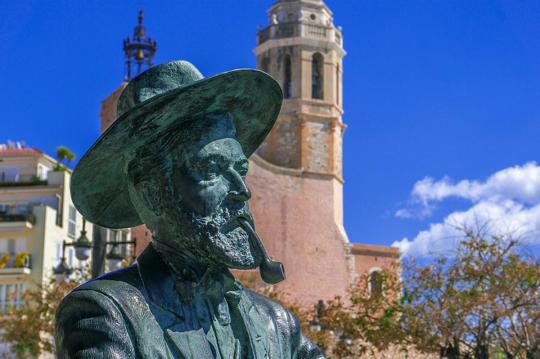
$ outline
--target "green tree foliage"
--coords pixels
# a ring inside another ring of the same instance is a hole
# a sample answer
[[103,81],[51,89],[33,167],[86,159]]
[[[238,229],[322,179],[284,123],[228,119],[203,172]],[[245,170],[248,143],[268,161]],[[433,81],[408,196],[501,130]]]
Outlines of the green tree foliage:
[[454,257],[438,257],[431,264],[422,266],[412,262],[406,267],[404,280],[405,288],[402,322],[404,332],[418,349],[439,354],[441,358],[466,358],[487,359],[497,356],[505,358],[538,358],[540,354],[540,332],[539,328],[540,310],[540,264],[533,259],[521,256],[516,249],[518,243],[509,236],[488,236],[482,229],[476,230],[462,228],[464,239],[459,245]]
[[68,147],[64,146],[59,146],[56,150],[56,158],[58,162],[54,170],[57,171],[65,171],[71,162],[72,161],[76,158],[76,156]]
[[23,295],[24,304],[20,308],[10,307],[0,318],[0,336],[3,342],[9,343],[14,354],[19,358],[33,358],[45,353],[54,353],[53,335],[54,331],[54,319],[56,310],[62,298],[80,283],[77,281],[72,281],[59,284],[52,280],[50,282],[38,285],[26,291]]
[[[417,358],[424,354],[428,356],[453,359],[484,359],[493,358],[540,359],[540,264],[536,259],[520,254],[518,243],[509,236],[492,236],[482,229],[461,228],[464,237],[452,256],[434,258],[427,264],[419,264],[411,259],[401,266],[386,268],[379,272],[376,279],[367,274],[362,275],[351,289],[349,298],[336,298],[325,303],[324,310],[317,310],[297,305],[290,305],[283,294],[273,292],[274,298],[281,299],[283,304],[292,309],[300,319],[304,333],[320,346],[327,356],[334,358]],[[254,289],[268,295],[268,289],[260,285]],[[374,287],[383,288],[373,292]]]
[[[242,272],[236,276],[248,287],[281,303],[292,311],[300,320],[303,332],[331,358],[405,358],[436,357],[454,359],[536,359],[540,358],[540,264],[536,259],[519,254],[517,242],[508,237],[490,236],[478,230],[474,231],[463,228],[463,238],[454,256],[439,257],[423,265],[412,261],[385,268],[374,277],[368,274],[361,275],[352,287],[348,298],[336,298],[321,305],[313,306],[300,305],[289,300],[288,295],[262,283],[255,272]],[[0,320],[3,340],[10,343],[19,357],[36,356],[44,352],[52,352],[53,317],[59,302],[78,282],[73,281],[59,285],[53,282],[28,291],[24,297],[27,305],[19,309],[12,308]]]

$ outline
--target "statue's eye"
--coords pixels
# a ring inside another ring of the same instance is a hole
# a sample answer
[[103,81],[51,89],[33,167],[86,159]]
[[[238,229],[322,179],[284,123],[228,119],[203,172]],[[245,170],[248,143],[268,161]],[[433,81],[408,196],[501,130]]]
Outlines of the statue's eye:
[[237,163],[235,166],[235,170],[243,177],[245,177],[247,175],[249,167],[249,165],[248,161],[244,161]]
[[197,180],[202,181],[210,181],[215,179],[219,177],[220,173],[220,168],[219,164],[216,160],[212,159],[202,161],[198,161],[192,164],[194,172],[194,176]]

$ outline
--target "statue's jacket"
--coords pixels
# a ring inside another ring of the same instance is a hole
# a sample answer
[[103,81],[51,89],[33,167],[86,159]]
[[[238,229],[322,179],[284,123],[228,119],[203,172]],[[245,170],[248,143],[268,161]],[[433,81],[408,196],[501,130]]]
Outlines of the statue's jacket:
[[[200,359],[221,358],[225,359],[250,358],[324,358],[320,350],[301,333],[298,320],[287,310],[280,305],[243,287],[228,274],[221,280],[223,301],[208,301],[204,297],[217,297],[216,293],[203,293],[190,298],[191,283],[180,280],[162,260],[150,244],[139,257],[136,263],[126,268],[113,272],[81,285],[64,298],[56,313],[56,350],[59,358],[171,358]],[[238,338],[238,332],[244,333],[244,337]],[[184,286],[186,295],[182,295]]]

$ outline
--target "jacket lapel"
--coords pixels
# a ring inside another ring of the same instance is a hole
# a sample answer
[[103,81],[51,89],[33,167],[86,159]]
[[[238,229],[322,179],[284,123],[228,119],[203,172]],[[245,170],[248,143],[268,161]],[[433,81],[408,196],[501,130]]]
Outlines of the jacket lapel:
[[279,354],[274,351],[279,347],[278,339],[275,334],[276,330],[273,320],[269,317],[268,313],[261,311],[251,297],[245,290],[239,304],[240,311],[250,340],[252,352],[257,359],[268,358],[280,358]]

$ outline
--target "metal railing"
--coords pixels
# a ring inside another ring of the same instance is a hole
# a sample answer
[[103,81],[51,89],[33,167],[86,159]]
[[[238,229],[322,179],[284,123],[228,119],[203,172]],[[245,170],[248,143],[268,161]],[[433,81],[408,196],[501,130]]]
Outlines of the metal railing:
[[308,24],[300,22],[285,22],[283,23],[270,25],[258,32],[258,43],[259,45],[271,39],[276,39],[301,36],[312,38],[330,40],[335,40],[340,46],[342,43],[342,35],[339,29],[333,27],[313,24]]
[[327,38],[328,28],[321,26],[309,24],[305,25],[306,34],[308,37],[312,37],[325,39]]
[[3,314],[10,309],[14,308],[17,309],[21,308],[24,304],[24,300],[21,298],[17,299],[14,299],[0,300],[0,313]]
[[46,185],[48,181],[42,179],[36,175],[30,174],[7,174],[1,171],[0,176],[0,186],[17,186],[40,185]]
[[9,214],[0,212],[0,223],[4,222],[28,222],[32,224],[35,224],[36,220],[35,216],[31,213],[21,214]]

